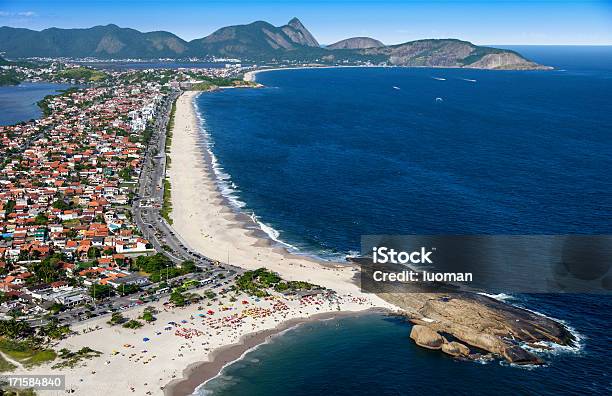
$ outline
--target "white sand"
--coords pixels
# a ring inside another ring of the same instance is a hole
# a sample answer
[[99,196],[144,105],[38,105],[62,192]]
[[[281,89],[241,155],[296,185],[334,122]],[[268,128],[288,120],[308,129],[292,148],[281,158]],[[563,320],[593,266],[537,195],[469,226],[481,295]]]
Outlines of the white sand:
[[[286,280],[303,280],[335,290],[341,298],[339,303],[326,301],[319,305],[302,306],[298,300],[284,300],[289,308],[262,319],[245,318],[240,326],[213,329],[197,315],[210,309],[214,310],[213,318],[228,317],[252,306],[270,308],[273,302],[262,300],[258,302],[245,296],[238,296],[238,302],[230,303],[227,297],[209,307],[203,302],[204,311],[198,311],[197,305],[164,311],[160,301],[155,306],[161,310],[156,322],[135,331],[106,325],[107,317],[72,327],[77,332],[99,325],[102,329],[70,337],[55,347],[76,350],[86,345],[104,353],[101,357],[90,360],[83,366],[73,369],[51,370],[49,366],[38,367],[28,372],[42,374],[57,373],[66,374],[67,388],[76,389],[75,394],[104,395],[162,394],[161,388],[176,378],[181,378],[185,368],[192,363],[206,360],[211,351],[222,346],[236,343],[243,335],[256,331],[275,328],[285,320],[307,317],[324,312],[357,311],[373,307],[396,308],[373,295],[364,295],[352,281],[354,269],[342,265],[334,266],[299,256],[291,255],[284,250],[270,245],[269,241],[254,236],[225,204],[198,145],[200,133],[193,105],[196,92],[187,92],[178,98],[171,150],[172,165],[167,174],[172,184],[173,226],[190,247],[209,257],[227,263],[228,251],[231,264],[250,269],[264,267],[277,272]],[[163,330],[168,321],[190,321],[184,326],[202,331],[204,335],[187,340],[174,334],[175,328],[170,331]],[[136,317],[141,314],[142,308],[128,312],[126,316]],[[220,312],[220,304],[234,309]],[[242,299],[249,299],[250,305],[241,304]],[[62,391],[44,394],[66,394]],[[148,337],[152,341],[144,342],[143,337]],[[124,343],[135,347],[123,347]]]
[[[208,306],[207,301],[184,308],[169,308],[165,311],[161,301],[153,305],[160,311],[155,322],[135,331],[107,324],[109,317],[102,318],[72,327],[78,334],[61,341],[55,349],[67,348],[74,351],[86,346],[103,353],[100,357],[87,361],[73,369],[52,370],[48,364],[28,371],[18,370],[16,374],[65,374],[67,389],[74,389],[76,395],[145,395],[149,392],[154,395],[163,394],[161,388],[176,378],[182,378],[184,369],[194,362],[206,361],[210,352],[219,347],[236,343],[246,334],[261,330],[273,329],[285,320],[307,317],[325,312],[358,311],[373,307],[371,303],[344,296],[339,304],[320,299],[321,304],[301,305],[298,299],[281,299],[289,309],[275,312],[266,317],[258,318],[247,316],[234,326],[218,325],[226,318],[244,313],[245,309],[257,307],[269,310],[276,301],[256,300],[244,295],[237,295],[237,301],[232,304],[226,296]],[[175,335],[175,331],[181,328],[194,329],[204,333],[188,339]],[[123,313],[127,317],[135,319],[142,314],[143,308]],[[65,391],[45,391],[44,395],[63,395]],[[180,327],[167,325],[170,321],[178,323]],[[213,322],[207,322],[200,314],[210,318]],[[102,328],[91,332],[86,330],[97,327]],[[233,309],[223,311],[220,306]],[[249,304],[243,305],[242,300],[248,300]],[[207,314],[208,309],[215,312],[211,315]],[[150,341],[142,341],[146,336]],[[198,306],[204,308],[200,312]],[[53,364],[60,362],[58,358]],[[169,326],[173,328],[165,330]]]
[[[192,248],[208,257],[223,262],[228,262],[228,252],[230,263],[248,269],[264,267],[277,272],[285,279],[306,281],[329,288],[342,293],[359,293],[359,289],[352,280],[355,273],[354,268],[344,265],[323,264],[307,257],[289,254],[283,248],[270,246],[270,242],[254,235],[236,215],[225,204],[209,165],[205,162],[201,146],[201,134],[192,102],[197,93],[187,92],[178,99],[170,155],[172,164],[167,174],[171,181],[173,209],[171,215],[173,227]],[[381,306],[389,307],[384,301],[377,299]],[[257,227],[254,222],[250,227]]]

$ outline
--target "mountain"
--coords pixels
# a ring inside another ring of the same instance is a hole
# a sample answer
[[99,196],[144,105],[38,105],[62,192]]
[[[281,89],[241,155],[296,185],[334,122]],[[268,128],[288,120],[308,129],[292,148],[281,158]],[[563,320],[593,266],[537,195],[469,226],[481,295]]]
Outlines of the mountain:
[[549,68],[530,61],[513,51],[487,47],[477,46],[469,42],[455,39],[424,39],[396,45],[358,50],[361,55],[382,56],[388,58],[388,62],[393,65],[404,66],[439,67],[459,67],[489,69],[545,69]]
[[185,41],[171,33],[159,31],[155,32],[143,33],[133,29],[123,28],[111,24],[104,26],[97,26],[85,29],[67,29],[51,28],[40,31],[18,28],[0,27],[0,51],[4,52],[11,57],[69,57],[132,58],[136,57],[145,58],[174,57],[184,54],[188,48]]
[[289,23],[281,28],[291,39],[294,42],[301,45],[311,47],[321,47],[317,41],[314,37],[306,28],[301,22],[300,20],[295,17],[289,21]]
[[335,43],[327,46],[326,49],[333,49],[331,50],[340,49],[362,49],[380,47],[386,46],[381,42],[372,38],[366,37],[355,37],[342,40]]
[[258,59],[281,57],[287,51],[303,49],[309,47],[318,47],[318,43],[295,17],[289,24],[281,27],[276,27],[267,22],[257,21],[249,24],[224,27],[201,39],[192,40],[189,44],[191,52],[194,56],[207,54],[219,56]]
[[224,27],[203,38],[187,42],[171,33],[162,31],[143,33],[133,29],[119,27],[115,25],[97,26],[86,29],[65,29],[53,28],[37,31],[20,28],[0,27],[0,52],[11,58],[33,57],[104,58],[147,58],[226,57],[255,62],[276,62],[343,64],[382,63],[399,66],[461,67],[492,69],[537,69],[543,67],[524,58],[516,52],[488,47],[480,47],[468,42],[455,39],[428,39],[387,46],[377,40],[366,37],[356,37],[340,41],[322,49],[316,39],[297,18],[293,18],[285,25],[278,27],[264,21],[257,21],[249,24]]

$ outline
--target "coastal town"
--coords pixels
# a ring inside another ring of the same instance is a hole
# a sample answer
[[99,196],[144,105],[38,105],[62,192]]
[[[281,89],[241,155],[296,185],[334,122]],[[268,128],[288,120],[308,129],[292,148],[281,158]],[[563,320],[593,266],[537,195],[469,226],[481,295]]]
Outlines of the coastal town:
[[[227,87],[255,87],[259,85],[242,79],[243,68],[236,66],[191,69],[99,70],[76,64],[54,63],[34,68],[29,64],[4,66],[29,81],[51,81],[69,83],[74,87],[44,98],[38,104],[43,114],[40,118],[0,127],[0,308],[0,371],[7,373],[43,375],[60,373],[67,376],[61,391],[92,393],[101,377],[83,383],[83,374],[94,375],[102,362],[122,361],[109,369],[129,373],[132,366],[161,358],[169,343],[185,340],[174,357],[167,353],[163,375],[155,371],[118,378],[123,393],[152,394],[175,382],[167,391],[177,395],[196,386],[191,378],[182,378],[181,371],[194,361],[204,360],[210,351],[237,342],[252,331],[278,331],[278,324],[318,314],[365,310],[376,305],[352,293],[339,293],[314,283],[282,279],[275,273],[261,269],[248,271],[217,257],[204,256],[201,248],[192,248],[191,237],[181,230],[180,207],[174,208],[169,175],[181,168],[173,146],[177,97],[193,98],[193,93]],[[141,356],[126,350],[143,341],[154,354]],[[154,346],[150,335],[168,336]],[[193,342],[203,337],[207,340],[198,349]],[[113,343],[119,327],[125,332]]]
[[[464,360],[503,359],[511,363],[541,365],[543,360],[518,344],[523,342],[538,350],[542,341],[571,346],[575,337],[553,320],[475,293],[364,293],[356,279],[360,269],[349,263],[326,262],[291,252],[262,235],[257,219],[232,209],[223,195],[202,117],[195,105],[201,93],[233,88],[258,88],[256,73],[272,70],[231,64],[207,68],[98,69],[66,62],[46,72],[29,70],[29,78],[63,82],[74,86],[38,101],[42,117],[0,128],[1,173],[0,180],[0,371],[11,374],[11,379],[29,378],[64,379],[49,394],[107,394],[108,378],[113,378],[118,394],[146,394],[187,395],[218,374],[224,366],[281,331],[305,322],[358,314],[397,314],[414,324],[410,336],[416,344]],[[10,64],[10,69],[23,74],[32,65]],[[34,391],[42,388],[22,383],[19,388]],[[442,334],[450,334],[461,342],[448,340]],[[11,391],[14,381],[3,386]]]
[[[138,262],[137,257],[156,253],[153,244],[137,225],[133,215],[132,204],[140,199],[138,188],[139,177],[146,173],[143,169],[156,153],[148,152],[148,146],[154,134],[160,134],[164,126],[154,124],[157,116],[168,110],[170,97],[180,88],[177,80],[169,81],[168,73],[145,72],[120,74],[108,77],[113,83],[66,91],[59,95],[46,98],[40,103],[46,116],[40,119],[0,128],[0,152],[2,160],[2,175],[0,179],[0,227],[1,233],[0,254],[2,304],[0,311],[7,317],[34,319],[48,312],[49,307],[68,308],[91,303],[108,296],[130,294],[152,286],[150,279],[137,273],[143,264]],[[159,207],[160,203],[151,199],[141,206]],[[81,319],[96,314],[89,311],[77,317]],[[183,275],[181,270],[170,271],[174,276]],[[210,72],[214,78],[216,69]]]

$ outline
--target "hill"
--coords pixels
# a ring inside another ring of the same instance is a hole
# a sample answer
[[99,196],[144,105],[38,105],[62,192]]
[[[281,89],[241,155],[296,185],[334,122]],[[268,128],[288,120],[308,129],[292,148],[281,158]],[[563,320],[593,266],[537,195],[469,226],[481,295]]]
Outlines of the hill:
[[381,42],[372,38],[366,37],[353,37],[355,38],[350,38],[339,41],[326,47],[328,49],[362,49],[380,47],[386,46]]
[[493,48],[477,46],[468,42],[455,39],[428,39],[387,46],[377,40],[367,37],[348,38],[322,49],[314,37],[297,18],[293,18],[285,25],[278,27],[264,21],[257,21],[249,24],[224,27],[203,38],[187,42],[171,33],[162,31],[145,33],[132,29],[119,27],[115,25],[97,26],[86,29],[65,29],[53,28],[37,31],[27,29],[7,27],[0,28],[0,51],[13,58],[34,57],[54,57],[116,59],[135,58],[154,59],[159,58],[216,57],[237,58],[244,61],[263,62],[288,62],[334,64],[346,64],[381,63],[399,66],[461,67],[492,69],[537,69],[543,67],[526,59],[516,52]]
[[469,42],[455,39],[428,39],[409,42],[397,45],[359,50],[362,55],[375,55],[387,57],[392,65],[430,67],[458,67],[492,69],[532,69],[547,68],[524,58],[516,52],[512,51],[488,47],[477,46]]
[[143,33],[133,29],[123,28],[111,24],[104,26],[97,26],[85,29],[67,29],[51,28],[40,31],[18,28],[0,27],[0,50],[14,58],[25,57],[65,57],[82,58],[86,57],[109,58],[144,58],[177,57],[187,52],[187,42],[168,32],[155,32]]

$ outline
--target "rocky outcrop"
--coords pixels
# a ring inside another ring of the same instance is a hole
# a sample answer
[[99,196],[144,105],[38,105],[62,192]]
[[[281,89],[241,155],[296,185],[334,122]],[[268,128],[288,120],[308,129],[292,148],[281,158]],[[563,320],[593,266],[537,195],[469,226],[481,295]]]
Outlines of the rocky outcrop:
[[442,344],[441,351],[445,353],[454,357],[470,357],[470,349],[465,345],[455,341],[451,342],[446,342]]
[[455,39],[424,39],[385,47],[364,49],[360,51],[362,54],[372,56],[376,55],[388,57],[389,63],[399,66],[442,67],[464,67],[484,69],[546,69],[546,67],[539,65],[524,58],[515,52],[501,49],[477,46],[469,42]]
[[414,340],[416,344],[422,347],[430,349],[440,349],[444,343],[444,338],[434,330],[426,326],[418,325],[413,325],[410,335],[410,338]]
[[295,43],[303,46],[314,47],[319,47],[319,44],[312,34],[308,30],[301,22],[298,18],[292,18],[289,23],[281,28],[284,33]]
[[[529,311],[503,303],[488,297],[473,293],[380,293],[379,296],[404,310],[405,314],[418,328],[413,339],[421,334],[429,336],[423,340],[439,340],[434,342],[417,342],[418,345],[430,348],[440,340],[434,334],[452,336],[453,341],[479,349],[516,364],[539,364],[544,363],[539,357],[522,347],[525,343],[535,348],[544,341],[561,345],[572,345],[574,338],[563,325],[553,320]],[[446,353],[454,352],[458,345],[454,344],[444,347]],[[438,347],[442,349],[446,339]]]
[[381,42],[372,38],[366,37],[353,37],[355,38],[350,38],[339,41],[326,47],[328,49],[334,50],[341,49],[362,49],[384,47],[385,45]]
[[527,69],[531,70],[538,69],[545,70],[552,69],[551,67],[543,66],[527,60],[515,53],[511,52],[505,52],[501,53],[497,53],[485,55],[477,61],[464,66],[467,68],[494,69],[517,70]]

